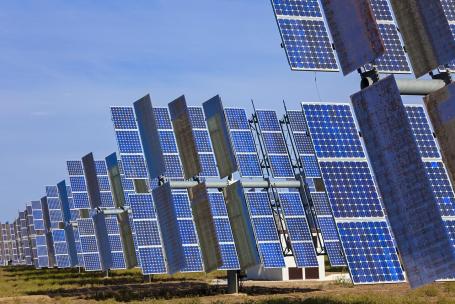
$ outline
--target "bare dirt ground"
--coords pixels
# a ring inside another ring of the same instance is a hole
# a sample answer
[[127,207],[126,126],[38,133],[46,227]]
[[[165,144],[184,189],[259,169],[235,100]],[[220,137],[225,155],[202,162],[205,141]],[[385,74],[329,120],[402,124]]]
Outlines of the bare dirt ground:
[[284,282],[248,281],[241,282],[240,295],[226,295],[226,285],[213,283],[215,279],[219,278],[223,279],[224,273],[216,273],[211,275],[191,274],[172,276],[155,276],[150,283],[136,270],[113,272],[110,278],[104,278],[102,274],[90,273],[78,273],[73,270],[38,270],[25,268],[21,270],[4,268],[0,270],[0,304],[13,303],[168,303],[218,303],[296,303],[327,303],[331,304],[340,303],[429,303],[441,304],[448,303],[455,303],[455,282],[447,283],[437,283],[411,291],[408,284],[385,284],[356,286],[343,282],[298,281]]

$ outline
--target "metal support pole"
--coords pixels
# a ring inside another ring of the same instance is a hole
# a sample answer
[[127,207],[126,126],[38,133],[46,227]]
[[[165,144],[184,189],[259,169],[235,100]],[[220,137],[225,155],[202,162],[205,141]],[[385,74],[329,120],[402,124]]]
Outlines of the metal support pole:
[[396,79],[397,84],[401,95],[418,95],[422,96],[427,95],[442,88],[446,85],[446,81],[439,79],[426,80],[406,79]]
[[228,270],[227,273],[227,281],[228,285],[227,292],[229,294],[238,294],[239,290],[239,280],[238,271],[236,270]]
[[[267,188],[271,187],[278,188],[300,188],[300,181],[279,181],[257,180],[253,180],[249,181],[242,181],[243,188]],[[185,189],[190,188],[198,184],[194,181],[170,181],[171,188],[176,189]],[[222,182],[215,181],[207,181],[206,184],[207,188],[226,188],[230,184],[231,184],[237,181],[220,181]]]

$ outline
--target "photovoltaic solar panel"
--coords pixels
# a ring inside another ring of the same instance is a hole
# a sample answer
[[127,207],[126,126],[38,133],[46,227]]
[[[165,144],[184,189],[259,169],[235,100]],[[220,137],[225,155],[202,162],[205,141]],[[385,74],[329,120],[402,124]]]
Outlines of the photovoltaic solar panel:
[[140,194],[130,193],[128,196],[133,215],[132,220],[133,226],[135,233],[136,244],[138,252],[138,259],[140,262],[143,274],[151,274],[166,273],[167,271],[164,258],[163,247],[162,248],[160,233],[151,194]]
[[403,46],[400,39],[397,27],[392,16],[392,11],[388,2],[388,0],[370,0],[372,7],[384,44],[386,50],[385,54],[376,59],[374,63],[377,67],[378,72],[383,73],[410,73],[411,71]]
[[268,194],[267,192],[246,192],[245,195],[249,208],[251,220],[256,238],[258,248],[262,263],[265,268],[280,268],[285,267],[281,244],[278,236],[274,219],[270,205]]
[[[202,272],[203,268],[202,259],[195,227],[194,224],[193,216],[187,213],[185,214],[178,214],[177,219],[181,236],[182,236],[182,242],[186,264],[186,265],[182,270],[182,272]],[[184,206],[185,209],[191,210],[189,197],[187,192],[172,191],[173,202],[176,202],[176,205]]]
[[315,151],[318,158],[364,158],[365,156],[356,128],[354,120],[350,111],[350,107],[346,104],[342,105],[338,104],[303,104],[303,110],[305,115],[308,128],[310,132]]
[[222,194],[217,192],[208,192],[212,212],[215,224],[216,231],[219,242],[222,258],[223,265],[218,269],[223,270],[229,270],[240,269],[240,266],[229,220],[224,199]]
[[[364,152],[349,104],[303,104],[303,111],[313,142],[317,155],[329,204],[336,223],[336,231],[332,227],[330,217],[325,218],[318,217],[318,222],[327,239],[335,238],[337,230],[341,241],[341,248],[327,244],[325,250],[335,252],[342,249],[354,284],[361,284],[385,282],[404,282],[404,277],[391,233],[388,227],[376,186]],[[322,193],[317,196],[312,194],[320,211],[326,210],[324,198]],[[331,146],[323,142],[325,133],[330,139],[334,139]]]
[[177,146],[176,140],[173,131],[171,120],[169,112],[167,108],[161,108],[155,107],[154,109],[157,122],[157,126],[161,142],[161,146],[163,153],[165,165],[165,173],[167,177],[172,178],[183,178],[183,174],[182,167],[179,156]]
[[234,108],[225,108],[225,112],[231,138],[241,177],[262,177],[262,171],[255,146],[253,136],[250,130],[247,116],[244,109]]
[[433,132],[430,127],[426,116],[424,108],[421,106],[406,106],[406,110],[408,118],[416,140],[422,158],[442,158],[437,147]]
[[[317,222],[321,232],[324,244],[324,248],[328,256],[331,266],[346,266],[346,264],[338,235],[334,235],[330,232],[337,230],[326,192],[317,192],[313,185],[310,189],[310,194],[311,202],[315,211]],[[315,153],[303,111],[286,111],[287,118],[298,155],[303,166],[303,171],[306,182],[314,185],[314,178],[320,178],[321,176],[318,162]]]
[[112,260],[112,269],[126,269],[126,265],[122,240],[120,234],[120,229],[118,220],[116,216],[112,216],[110,217],[106,217],[105,222],[106,220],[106,226],[111,250]]
[[297,267],[318,267],[318,263],[312,237],[300,196],[299,192],[278,192],[281,207],[284,213],[284,217],[288,233],[290,238],[292,249]]
[[218,171],[216,165],[215,157],[212,148],[209,134],[205,120],[205,116],[202,107],[188,107],[189,114],[191,123],[193,128],[193,132],[194,138],[196,142],[196,149],[199,155],[199,159],[201,163],[202,168],[202,172],[200,174],[201,177],[218,177]]
[[276,112],[267,110],[257,110],[256,115],[258,122],[268,161],[272,172],[272,176],[276,178],[292,178],[295,176],[293,168],[287,152],[286,142],[285,142],[278,119],[277,120]]
[[318,1],[314,0],[303,0],[299,1],[291,0],[272,0],[272,4],[281,36],[282,40],[291,69],[296,70],[325,71],[338,71],[338,67],[332,46],[319,5]]

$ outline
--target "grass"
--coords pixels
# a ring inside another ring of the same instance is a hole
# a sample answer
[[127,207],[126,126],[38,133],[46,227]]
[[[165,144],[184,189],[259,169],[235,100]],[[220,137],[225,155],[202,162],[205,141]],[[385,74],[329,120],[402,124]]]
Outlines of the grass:
[[207,275],[199,273],[181,274],[171,276],[165,275],[155,275],[149,283],[149,278],[142,276],[138,270],[112,271],[109,278],[105,278],[104,274],[84,272],[78,273],[78,269],[46,269],[38,270],[27,267],[6,267],[0,269],[0,304],[7,303],[95,303],[99,304],[136,303],[155,303],[199,304],[212,303],[220,304],[229,303],[256,304],[358,304],[362,303],[373,304],[380,303],[393,304],[397,303],[412,304],[429,303],[440,304],[455,303],[455,283],[436,283],[414,290],[410,290],[407,284],[398,284],[355,286],[347,283],[333,282],[273,282],[246,282],[242,285],[241,292],[245,295],[237,296],[225,295],[225,286],[220,286],[209,284],[213,279],[226,277],[224,272],[215,272]]

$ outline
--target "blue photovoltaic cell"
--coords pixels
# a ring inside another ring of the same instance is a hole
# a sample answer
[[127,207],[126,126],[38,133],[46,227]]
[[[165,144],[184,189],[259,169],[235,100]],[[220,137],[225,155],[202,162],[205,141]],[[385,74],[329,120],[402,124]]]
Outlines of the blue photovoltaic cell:
[[58,190],[56,186],[47,186],[45,187],[46,191],[46,195],[49,197],[58,197]]
[[226,108],[225,113],[231,139],[238,165],[240,174],[243,177],[262,177],[262,169],[260,165],[253,137],[249,127],[249,125],[245,110],[236,108]]
[[133,129],[137,128],[136,126],[136,122],[133,109],[132,107],[111,107],[112,121],[113,119],[115,129]]
[[87,191],[86,182],[85,183],[85,178],[82,174],[82,176],[70,176],[70,183],[72,188],[74,192],[82,192]]
[[320,162],[321,169],[329,199],[331,204],[334,216],[338,218],[367,217],[380,217],[384,216],[375,185],[367,161],[360,161],[356,162],[350,161],[334,161],[332,162]]
[[319,228],[320,228],[325,240],[329,241],[338,240],[338,234],[334,219],[331,217],[320,217],[319,219],[318,217]]
[[299,192],[291,193],[286,193],[282,192],[278,194],[279,196],[280,204],[284,212],[284,216],[287,229],[291,242],[291,244],[297,267],[317,267],[318,263],[312,238],[301,199]]
[[74,192],[73,195],[74,207],[77,209],[89,209],[90,207],[90,205],[88,195],[87,193],[78,193]]
[[79,161],[67,161],[67,167],[69,175],[83,175],[84,173],[82,163]]
[[129,194],[129,198],[130,206],[133,212],[134,216],[134,220],[149,219],[155,219],[156,215],[154,209],[154,205],[152,201],[152,196],[149,194]]
[[304,114],[310,131],[314,148],[318,157],[329,158],[340,158],[347,157],[352,158],[359,157],[364,158],[365,156],[351,111],[349,105],[329,104],[303,104]]
[[228,125],[231,130],[250,130],[249,127],[248,119],[246,115],[246,113],[244,109],[234,108],[226,108],[225,111],[226,116]]
[[271,131],[280,132],[281,130],[280,124],[279,122],[275,111],[263,110],[260,110],[256,111],[257,118],[260,125],[262,131]]
[[293,132],[294,140],[296,146],[297,152],[299,155],[306,154],[312,154],[314,153],[312,145],[310,136],[303,132],[299,133],[295,132]]
[[167,108],[163,107],[154,107],[153,109],[158,129],[168,129],[172,130],[172,125],[168,110]]
[[161,246],[161,241],[159,235],[159,230],[158,225],[156,221],[134,221],[133,223],[135,228],[136,238],[138,247],[147,246]]
[[212,152],[212,150],[208,132],[204,130],[194,130],[193,132],[196,144],[197,151],[200,152]]
[[439,162],[424,162],[425,167],[427,174],[429,180],[436,198],[442,216],[455,216],[455,198],[453,190],[451,184],[444,166],[442,162],[438,161]]
[[183,248],[185,259],[186,265],[182,271],[183,272],[201,272],[203,268],[200,250],[198,246],[193,245],[191,246],[184,246]]
[[378,71],[385,73],[410,73],[410,69],[404,49],[399,37],[398,30],[395,24],[379,23],[378,25],[381,36],[383,40],[386,52],[381,56],[374,61],[377,66]]
[[137,131],[133,131],[121,130],[114,133],[116,133],[117,141],[120,153],[142,153],[142,147],[139,135]]
[[265,147],[266,146],[269,153],[273,153],[286,154],[287,152],[287,148],[283,138],[282,134],[277,132],[269,133],[263,132],[263,138]]
[[262,169],[259,164],[259,160],[257,154],[255,153],[253,154],[238,154],[236,155],[238,163],[239,168],[242,176],[245,177],[262,177]]
[[163,154],[166,171],[166,177],[171,178],[183,178],[182,168],[178,154],[168,154],[170,155]]
[[142,248],[138,248],[138,257],[140,261],[141,265],[142,273],[147,274],[166,273],[166,269],[164,257],[163,253],[161,248],[153,247],[144,247]]
[[108,176],[98,176],[98,182],[100,190],[101,191],[111,191],[110,186],[110,184]]
[[159,131],[160,141],[163,153],[178,153],[176,142],[173,131],[169,130],[161,130]]
[[122,155],[122,161],[125,177],[130,178],[146,178],[148,177],[145,162],[143,156],[144,155]]
[[419,149],[422,158],[440,158],[441,156],[438,150],[434,136],[426,116],[424,108],[421,106],[406,106],[406,111],[411,127]]
[[389,4],[388,5],[388,0],[370,0],[374,15],[377,20],[389,21],[393,21],[393,19]]
[[256,148],[255,143],[250,131],[249,130],[245,131],[233,130],[231,132],[231,137],[233,144],[236,148],[236,152],[239,153],[243,152],[250,153],[254,153],[256,152]]
[[313,204],[314,207],[316,211],[317,215],[324,215],[331,216],[331,211],[329,202],[327,196],[325,192],[311,192],[311,197]]
[[301,158],[303,164],[303,168],[305,175],[306,178],[316,178],[321,177],[321,174],[319,170],[319,166],[317,160],[317,158],[313,155],[302,155]]
[[218,177],[218,173],[215,160],[214,155],[213,153],[209,154],[199,154],[199,157],[202,169],[200,175],[200,176],[205,177]]
[[[255,234],[262,263],[265,268],[280,268],[285,266],[281,245],[277,232],[267,192],[247,192],[245,194],[249,209],[254,231]],[[268,208],[263,207],[268,205]]]
[[322,17],[321,11],[317,0],[271,0],[274,7],[276,15],[283,16],[291,16],[312,17]]
[[390,6],[387,0],[370,0],[372,7],[386,51],[383,55],[376,59],[375,62],[377,69],[380,73],[410,73],[411,71],[406,55],[405,51],[399,37],[398,30],[394,22]]
[[455,21],[455,5],[453,1],[454,0],[440,0],[441,3],[445,14],[448,21],[451,22]]
[[116,216],[112,217],[106,217],[105,220],[109,241],[112,258],[112,269],[125,269],[126,267],[125,259],[123,251],[123,245],[122,240],[120,236],[120,229],[118,220]]
[[389,230],[385,221],[375,221],[373,222],[357,222],[345,223],[341,222],[337,224],[349,265],[349,269],[354,283],[369,283],[399,281],[404,281],[404,277],[395,247]]
[[194,129],[206,129],[205,117],[204,115],[203,108],[201,107],[188,107],[189,116],[191,121],[192,127]]
[[279,242],[275,242],[271,243],[259,243],[258,246],[259,252],[265,269],[266,268],[281,268],[285,267],[281,245]]
[[103,160],[95,160],[95,164],[96,174],[99,175],[108,175],[107,171],[107,167],[105,161]]
[[304,122],[304,115],[302,111],[300,110],[290,110],[286,112],[286,113],[290,125],[293,132],[302,132],[304,133],[308,131],[305,123]]

